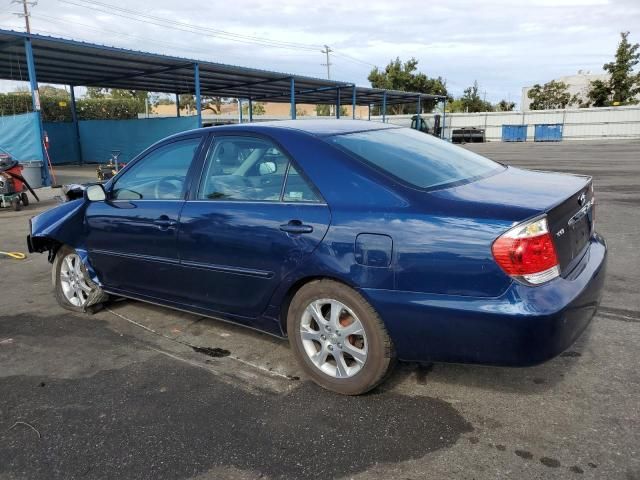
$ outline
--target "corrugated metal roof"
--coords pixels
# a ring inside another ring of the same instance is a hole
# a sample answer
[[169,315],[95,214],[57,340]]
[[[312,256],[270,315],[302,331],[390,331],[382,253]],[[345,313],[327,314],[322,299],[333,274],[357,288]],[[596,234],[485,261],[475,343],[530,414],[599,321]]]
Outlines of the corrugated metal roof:
[[[172,93],[194,93],[194,65],[199,63],[201,94],[206,95],[288,103],[290,99],[290,83],[294,78],[296,103],[335,104],[339,88],[341,105],[352,104],[353,84],[343,82],[171,56],[131,50],[34,34],[30,34],[38,82],[78,86],[92,86]],[[0,79],[15,80],[28,80],[24,40],[29,34],[0,29]],[[357,105],[382,104],[384,90],[356,86],[356,101]],[[418,93],[387,91],[387,105],[417,101]],[[421,93],[422,98],[442,98]]]

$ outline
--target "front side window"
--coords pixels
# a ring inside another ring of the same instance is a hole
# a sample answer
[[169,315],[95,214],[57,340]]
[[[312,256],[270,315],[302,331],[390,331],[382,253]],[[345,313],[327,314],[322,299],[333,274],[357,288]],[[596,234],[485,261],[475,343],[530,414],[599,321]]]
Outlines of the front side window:
[[137,162],[129,169],[117,177],[112,192],[112,199],[117,200],[175,200],[182,199],[185,191],[187,174],[201,140],[201,137],[196,137],[177,141],[158,148]]
[[199,199],[208,200],[280,201],[283,184],[289,160],[275,144],[265,139],[246,136],[228,136],[226,137],[217,137],[207,156],[198,196]]
[[405,128],[393,128],[389,129],[372,130],[328,137],[328,141],[339,146],[363,160],[411,185],[421,188],[435,188],[462,181],[469,181],[502,169],[501,165],[486,158],[419,131]]

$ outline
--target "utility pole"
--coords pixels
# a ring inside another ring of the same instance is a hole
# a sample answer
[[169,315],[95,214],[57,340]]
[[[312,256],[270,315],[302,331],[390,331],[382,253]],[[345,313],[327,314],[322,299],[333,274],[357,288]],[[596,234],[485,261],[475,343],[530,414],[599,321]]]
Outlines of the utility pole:
[[331,80],[330,71],[330,66],[332,65],[330,61],[330,53],[334,51],[327,45],[324,45],[324,50],[321,50],[321,54],[322,53],[326,54],[326,63],[320,64],[327,67],[327,78]]
[[[326,54],[326,63],[320,64],[327,67],[327,77],[330,81],[331,78],[330,73],[330,66],[332,65],[330,61],[330,54],[333,50],[327,45],[325,43],[324,48],[324,49],[320,52]],[[329,105],[329,114],[332,115],[334,114],[333,110],[333,106]]]
[[23,13],[15,13],[16,16],[24,17],[25,21],[26,31],[29,35],[31,33],[30,22],[29,18],[30,18],[29,6],[33,7],[33,6],[37,5],[37,1],[18,0],[14,0],[10,3],[22,4],[23,8]]

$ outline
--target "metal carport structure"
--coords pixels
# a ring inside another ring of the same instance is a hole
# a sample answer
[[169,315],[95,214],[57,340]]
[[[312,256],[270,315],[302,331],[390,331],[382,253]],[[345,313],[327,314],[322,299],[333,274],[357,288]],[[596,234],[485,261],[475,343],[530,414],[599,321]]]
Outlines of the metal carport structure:
[[72,120],[77,123],[74,87],[81,86],[127,89],[175,94],[178,100],[180,94],[195,94],[198,125],[202,126],[201,95],[238,98],[249,102],[249,120],[253,120],[252,101],[291,103],[291,118],[296,119],[296,103],[336,104],[336,117],[340,117],[340,105],[352,105],[355,119],[355,105],[379,105],[384,119],[387,105],[415,102],[419,113],[421,99],[434,99],[446,101],[446,97],[416,93],[360,87],[350,83],[237,66],[172,56],[137,51],[35,34],[0,29],[0,79],[23,81],[27,72],[32,94],[34,112],[40,112],[38,82],[66,85],[70,86]]

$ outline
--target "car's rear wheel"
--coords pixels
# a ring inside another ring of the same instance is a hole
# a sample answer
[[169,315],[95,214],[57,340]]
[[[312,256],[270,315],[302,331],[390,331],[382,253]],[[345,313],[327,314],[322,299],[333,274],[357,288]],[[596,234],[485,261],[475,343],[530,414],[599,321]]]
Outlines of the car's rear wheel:
[[290,304],[287,321],[288,337],[293,350],[307,374],[318,384],[328,389],[342,394],[355,395],[364,393],[372,389],[382,381],[394,363],[394,355],[393,346],[382,321],[370,304],[356,291],[340,283],[329,280],[317,280],[304,285],[295,295]]
[[109,297],[91,280],[85,266],[77,252],[73,249],[67,246],[63,246],[57,251],[53,266],[53,279],[55,295],[58,302],[62,307],[72,311],[83,312],[94,310]]

